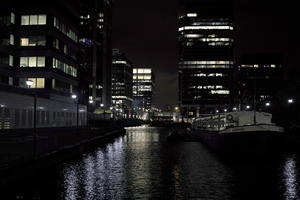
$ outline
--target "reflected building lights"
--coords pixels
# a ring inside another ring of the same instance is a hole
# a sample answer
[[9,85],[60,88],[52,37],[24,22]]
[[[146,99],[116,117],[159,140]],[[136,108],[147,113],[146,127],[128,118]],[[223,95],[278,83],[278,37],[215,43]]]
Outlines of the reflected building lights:
[[283,170],[283,181],[285,192],[284,190],[284,195],[285,199],[289,200],[290,199],[298,199],[298,193],[297,174],[297,169],[296,162],[294,157],[289,157],[285,162],[285,164]]

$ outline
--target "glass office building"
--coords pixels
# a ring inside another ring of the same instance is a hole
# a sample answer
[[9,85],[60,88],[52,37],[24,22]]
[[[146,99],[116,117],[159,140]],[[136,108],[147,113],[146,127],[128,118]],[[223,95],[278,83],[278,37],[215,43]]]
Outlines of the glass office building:
[[232,82],[234,61],[233,60],[233,46],[234,40],[233,35],[232,4],[225,2],[225,3],[209,1],[200,3],[196,1],[187,0],[182,2],[183,11],[180,15],[178,21],[179,26],[178,29],[179,55],[178,71],[179,75],[179,103],[183,115],[190,117],[196,116],[200,113],[209,113],[226,107],[231,103],[232,97]]

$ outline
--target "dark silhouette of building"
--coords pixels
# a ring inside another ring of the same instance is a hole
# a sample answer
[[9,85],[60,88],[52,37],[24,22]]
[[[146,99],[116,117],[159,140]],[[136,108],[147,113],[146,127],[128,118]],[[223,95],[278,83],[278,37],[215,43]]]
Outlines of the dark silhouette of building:
[[92,81],[90,85],[89,97],[90,101],[92,101],[95,108],[102,106],[109,108],[111,104],[111,76],[112,54],[111,32],[112,26],[112,0],[100,0],[102,1],[94,0],[80,0],[80,37],[79,41],[82,54],[81,55],[81,63],[85,68],[89,70],[92,75]]
[[208,1],[204,2],[194,1],[182,1],[183,11],[179,18],[179,27],[178,31],[179,43],[179,62],[178,66],[179,78],[179,103],[183,115],[193,117],[200,113],[206,113],[213,112],[219,108],[224,108],[231,104],[232,96],[233,58],[233,19],[232,21],[233,11],[231,3]]
[[112,72],[112,104],[115,108],[117,110],[121,112],[124,117],[128,117],[131,116],[132,111],[133,93],[133,72],[131,60],[130,62],[123,52],[122,54],[119,49],[113,49]]
[[15,48],[14,35],[15,17],[15,15],[9,2],[0,7],[0,84],[13,84],[13,72],[12,68],[14,65],[14,46]]
[[241,109],[245,109],[247,105],[251,105],[252,109],[263,109],[267,106],[271,106],[271,104],[277,102],[279,93],[282,88],[284,81],[284,73],[282,64],[283,60],[282,55],[278,54],[261,54],[253,53],[251,54],[246,54],[242,55],[241,59],[238,65],[238,75],[239,79],[238,84],[238,99],[241,106]]

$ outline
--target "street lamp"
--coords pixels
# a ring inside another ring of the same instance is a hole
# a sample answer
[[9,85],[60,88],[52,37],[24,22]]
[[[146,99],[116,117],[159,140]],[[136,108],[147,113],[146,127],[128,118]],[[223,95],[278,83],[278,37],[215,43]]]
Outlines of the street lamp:
[[29,88],[31,88],[32,84],[33,86],[33,81],[32,80],[28,80],[27,79],[26,84],[28,87]]
[[266,107],[270,107],[271,105],[271,103],[270,102],[266,102],[265,105]]
[[294,103],[294,101],[291,97],[289,100],[288,98],[288,104],[290,104]]
[[78,112],[79,106],[79,102],[76,94],[72,94],[71,97],[76,103],[76,116],[77,120],[76,118],[76,125],[78,129],[79,126],[79,110]]
[[247,104],[246,109],[250,109],[250,106],[248,105]]
[[235,107],[234,106],[233,111],[237,111],[237,108]]
[[219,113],[219,110],[216,110],[216,113]]
[[[34,111],[33,118],[34,116],[33,125],[33,158],[36,159],[37,153],[37,136],[36,126],[36,122],[37,114],[36,116],[37,111],[36,113],[37,107],[37,96],[36,92],[33,93],[34,99]],[[28,80],[27,79],[26,84],[28,87],[29,89],[33,84],[34,82],[32,80]]]
[[227,109],[224,109],[224,112],[227,112]]

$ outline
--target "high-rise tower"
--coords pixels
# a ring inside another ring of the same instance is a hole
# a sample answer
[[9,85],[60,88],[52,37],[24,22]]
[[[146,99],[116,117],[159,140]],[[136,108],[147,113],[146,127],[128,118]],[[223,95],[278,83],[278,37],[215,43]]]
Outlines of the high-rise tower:
[[232,90],[233,56],[233,16],[232,6],[230,2],[204,2],[200,3],[195,1],[186,0],[182,2],[183,12],[179,17],[178,37],[179,45],[179,62],[178,66],[179,80],[179,101],[183,114],[190,117],[195,116],[200,113],[208,113],[220,108],[228,106],[231,102]]

